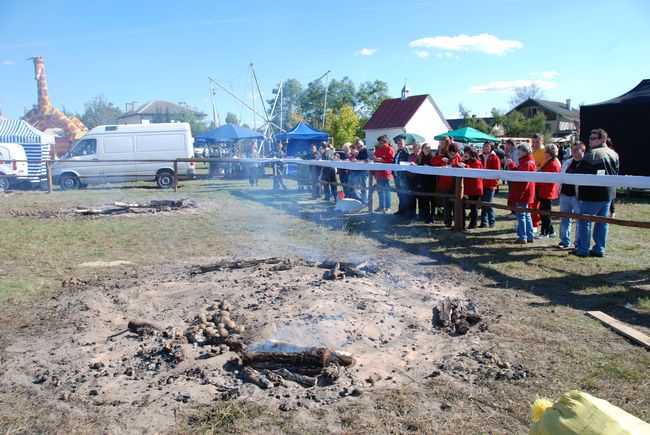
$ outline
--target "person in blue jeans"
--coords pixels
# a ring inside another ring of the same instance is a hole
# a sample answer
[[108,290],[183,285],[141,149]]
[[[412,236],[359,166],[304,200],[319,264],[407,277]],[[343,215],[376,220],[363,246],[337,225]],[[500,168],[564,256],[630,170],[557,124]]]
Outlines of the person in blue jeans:
[[[528,209],[535,195],[535,182],[531,181],[524,181],[520,182],[513,182],[511,190],[513,199],[517,208],[522,209]],[[533,172],[537,170],[532,154],[532,149],[530,145],[526,143],[517,144],[518,164],[509,158],[505,158],[509,170]],[[517,238],[515,243],[520,244],[533,243],[534,239],[533,227],[531,213],[527,211],[516,211],[517,225]]]
[[[619,157],[617,153],[606,145],[608,134],[602,129],[596,129],[591,131],[589,139],[590,148],[576,167],[575,173],[580,174],[613,175],[619,175]],[[611,204],[616,196],[616,187],[589,186],[578,186],[578,202],[580,214],[605,217],[609,216]],[[573,254],[582,257],[604,257],[608,232],[608,224],[599,222],[593,223],[593,234],[594,246],[590,249],[590,240],[592,236],[592,221],[579,220],[577,224],[577,246]]]
[[[495,144],[488,141],[483,144],[483,147],[481,157],[481,162],[484,169],[499,170],[501,169],[501,161],[495,151]],[[492,203],[493,201],[494,195],[498,187],[499,179],[483,179],[483,193],[481,199],[483,202]],[[486,206],[482,206],[481,213],[481,221],[480,228],[494,227],[496,222],[495,212],[493,207]]]
[[[579,213],[578,202],[576,194],[576,186],[572,184],[562,183],[560,190],[560,195],[559,202],[560,212],[567,213]],[[579,141],[572,145],[570,150],[571,154],[571,158],[565,160],[562,166],[561,172],[566,173],[575,173],[575,169],[584,156],[585,150],[585,145]],[[560,241],[558,245],[559,249],[567,249],[570,245],[571,219],[562,217],[560,220]],[[577,236],[574,243],[577,248]]]

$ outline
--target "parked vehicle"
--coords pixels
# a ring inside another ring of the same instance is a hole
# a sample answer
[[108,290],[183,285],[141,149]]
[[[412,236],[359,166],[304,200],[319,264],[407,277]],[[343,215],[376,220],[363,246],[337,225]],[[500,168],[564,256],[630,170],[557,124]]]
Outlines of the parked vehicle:
[[[54,180],[64,190],[75,190],[90,184],[132,181],[155,181],[160,188],[169,188],[173,186],[174,167],[173,161],[178,158],[193,158],[193,140],[188,123],[161,123],[152,124],[101,125],[92,129],[60,160],[52,164],[52,175]],[[178,162],[178,179],[195,178],[195,162]]]
[[21,177],[27,177],[28,173],[28,166],[26,154],[22,145],[15,143],[0,143],[0,191],[7,190],[21,182]]

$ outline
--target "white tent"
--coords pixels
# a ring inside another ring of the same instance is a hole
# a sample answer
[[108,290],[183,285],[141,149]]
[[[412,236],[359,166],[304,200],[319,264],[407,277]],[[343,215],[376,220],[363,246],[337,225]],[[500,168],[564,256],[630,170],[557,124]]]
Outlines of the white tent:
[[11,120],[0,117],[0,142],[21,144],[24,147],[28,162],[28,169],[29,181],[33,183],[40,183],[41,179],[46,177],[46,165],[44,161],[50,158],[50,146],[55,143],[55,136],[39,131],[23,120]]

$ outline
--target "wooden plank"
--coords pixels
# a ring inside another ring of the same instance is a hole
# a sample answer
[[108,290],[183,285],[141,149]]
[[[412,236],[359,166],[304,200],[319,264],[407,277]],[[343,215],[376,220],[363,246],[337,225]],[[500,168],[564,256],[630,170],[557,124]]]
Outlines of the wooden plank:
[[648,349],[650,349],[650,337],[643,333],[623,323],[600,311],[588,311],[586,314],[591,317],[597,319],[617,332]]

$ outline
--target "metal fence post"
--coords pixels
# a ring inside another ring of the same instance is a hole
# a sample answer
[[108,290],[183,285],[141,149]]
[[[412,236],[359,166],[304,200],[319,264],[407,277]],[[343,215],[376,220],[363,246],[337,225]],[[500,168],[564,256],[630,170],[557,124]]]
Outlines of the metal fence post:
[[52,193],[53,189],[53,182],[51,168],[51,162],[49,159],[46,163],[47,182],[48,184],[48,193]]
[[453,231],[462,231],[464,222],[464,215],[463,211],[464,207],[463,200],[463,177],[455,177],[455,189],[454,212],[454,222]]
[[176,159],[173,163],[174,168],[173,175],[173,180],[174,192],[178,192],[178,162]]

